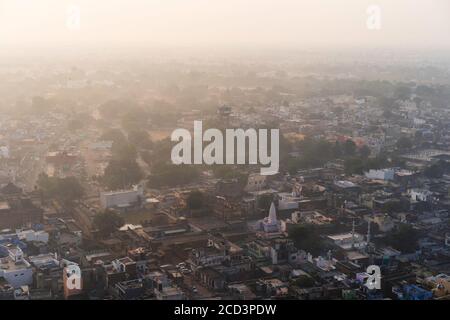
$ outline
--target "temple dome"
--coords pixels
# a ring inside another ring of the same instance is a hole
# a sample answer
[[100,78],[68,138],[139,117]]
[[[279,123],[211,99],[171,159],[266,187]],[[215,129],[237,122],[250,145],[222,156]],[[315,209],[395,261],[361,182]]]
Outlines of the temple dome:
[[278,221],[276,213],[276,209],[274,203],[272,202],[269,212],[269,215],[261,221],[262,223],[262,230],[267,233],[277,233],[281,231],[281,223]]

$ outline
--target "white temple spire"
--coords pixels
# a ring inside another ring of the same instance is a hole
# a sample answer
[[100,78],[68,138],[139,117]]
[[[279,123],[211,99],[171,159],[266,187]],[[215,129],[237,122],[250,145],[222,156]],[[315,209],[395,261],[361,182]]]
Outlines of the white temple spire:
[[272,224],[272,223],[276,223],[277,222],[277,218],[275,206],[273,202],[272,201],[271,206],[269,211],[268,222]]

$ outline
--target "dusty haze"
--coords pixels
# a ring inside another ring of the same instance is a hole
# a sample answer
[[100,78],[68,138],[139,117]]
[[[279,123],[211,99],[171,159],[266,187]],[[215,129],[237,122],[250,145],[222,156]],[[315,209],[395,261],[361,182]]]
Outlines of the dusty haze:
[[[155,46],[159,45],[208,46],[249,46],[258,45],[299,47],[304,48],[314,46],[350,46],[414,48],[449,48],[450,16],[450,2],[446,0],[381,0],[377,1],[355,0],[336,1],[332,0],[223,0],[73,0],[2,0],[0,4],[0,43],[3,48],[26,46],[94,45],[99,46],[107,44],[122,45],[142,45]],[[366,10],[370,4],[378,4],[382,10],[382,28],[378,31],[369,31],[366,26],[367,15]],[[81,14],[81,30],[69,30],[66,26],[68,5],[80,6]]]

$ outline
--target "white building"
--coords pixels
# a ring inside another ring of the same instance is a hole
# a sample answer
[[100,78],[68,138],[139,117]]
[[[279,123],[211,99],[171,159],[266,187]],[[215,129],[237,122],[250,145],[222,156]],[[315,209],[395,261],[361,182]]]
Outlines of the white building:
[[0,258],[0,277],[3,277],[12,287],[17,288],[22,286],[31,285],[33,282],[33,271],[31,265],[24,259],[22,250],[20,248],[13,246],[8,247],[4,246],[2,248],[7,251],[8,255],[4,258]]
[[0,146],[0,158],[9,158],[10,156],[9,148],[6,146]]
[[414,124],[415,125],[419,125],[417,126],[424,125],[426,122],[426,120],[418,118],[414,118],[413,122]]
[[100,197],[101,207],[104,209],[117,207],[120,208],[128,207],[132,205],[137,203],[141,199],[143,199],[144,192],[142,186],[135,186],[130,190],[115,191],[107,192],[101,192]]
[[39,242],[47,243],[49,239],[49,235],[47,232],[43,231],[25,230],[26,231],[21,231],[17,232],[19,239],[24,240],[28,242],[34,241]]
[[281,223],[277,218],[275,206],[273,202],[272,203],[269,212],[269,216],[260,221],[261,230],[265,233],[268,234],[276,234],[281,232]]
[[111,150],[113,142],[114,141],[100,141],[92,143],[89,147],[91,150],[100,151],[107,151]]
[[381,232],[388,232],[394,228],[394,223],[392,219],[389,215],[381,214],[377,214],[367,220],[370,221],[376,224]]
[[433,194],[431,191],[423,189],[410,189],[409,191],[408,189],[408,194],[410,197],[411,198],[411,202],[416,202],[421,201],[425,202],[431,200],[431,198]]
[[299,186],[296,188],[294,187],[293,191],[290,193],[279,193],[278,195],[279,199],[278,204],[278,210],[282,211],[285,210],[298,210],[299,206],[299,203],[301,199],[300,193],[301,193],[302,188],[303,187]]
[[366,178],[376,180],[394,180],[395,170],[393,169],[384,169],[376,170],[372,169],[367,172],[364,173]]
[[334,235],[330,235],[326,237],[331,240],[334,244],[340,247],[345,250],[348,250],[354,248],[354,249],[365,248],[367,244],[368,243],[364,240],[364,236],[360,234],[353,232],[354,233],[351,232],[347,233],[340,234]]

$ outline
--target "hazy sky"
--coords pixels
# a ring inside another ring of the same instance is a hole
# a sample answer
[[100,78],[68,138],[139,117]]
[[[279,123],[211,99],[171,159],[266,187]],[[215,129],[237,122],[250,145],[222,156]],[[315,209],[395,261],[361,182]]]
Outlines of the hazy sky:
[[[211,45],[239,46],[268,45],[306,48],[312,46],[381,46],[437,48],[450,48],[450,0],[232,0],[27,0],[0,0],[0,46],[30,46],[37,45],[124,44],[186,46]],[[371,31],[366,26],[367,16],[366,9],[372,3],[381,7],[381,30]],[[70,30],[66,25],[69,5],[80,7],[80,30]]]

